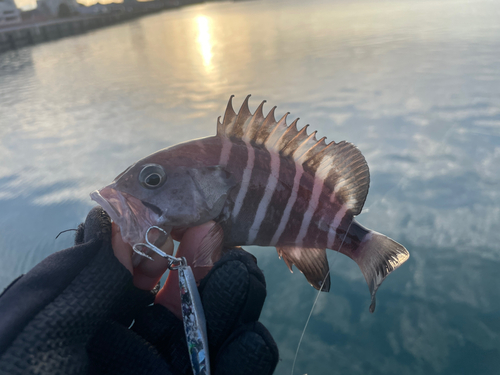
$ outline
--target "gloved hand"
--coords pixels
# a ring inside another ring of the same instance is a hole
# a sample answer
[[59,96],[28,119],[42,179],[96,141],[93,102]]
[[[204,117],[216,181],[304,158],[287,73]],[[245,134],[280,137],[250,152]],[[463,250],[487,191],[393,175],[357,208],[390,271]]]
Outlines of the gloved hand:
[[[111,244],[111,224],[108,216],[99,206],[89,213],[84,226],[80,225],[76,238],[76,246],[51,255],[9,286],[0,297],[0,374],[190,374],[191,370],[182,322],[162,305],[151,305],[158,290],[144,291],[134,286],[131,273],[115,258]],[[265,281],[252,256],[242,250],[229,250],[202,281],[199,289],[206,316],[212,374],[272,374],[278,359],[278,350],[274,341],[264,326],[257,322],[265,297]]]

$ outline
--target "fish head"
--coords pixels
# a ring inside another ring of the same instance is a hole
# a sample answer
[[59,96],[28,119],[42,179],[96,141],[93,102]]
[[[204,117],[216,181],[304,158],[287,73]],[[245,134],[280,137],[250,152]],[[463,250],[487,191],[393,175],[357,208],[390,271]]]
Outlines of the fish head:
[[235,184],[232,180],[231,175],[221,166],[197,166],[176,165],[154,155],[133,164],[122,173],[109,185],[92,193],[90,197],[104,208],[114,222],[120,226],[122,238],[131,245],[143,242],[147,231],[151,226],[158,226],[162,228],[168,233],[174,228],[179,228],[195,226],[214,219],[220,214],[225,203],[228,191]]

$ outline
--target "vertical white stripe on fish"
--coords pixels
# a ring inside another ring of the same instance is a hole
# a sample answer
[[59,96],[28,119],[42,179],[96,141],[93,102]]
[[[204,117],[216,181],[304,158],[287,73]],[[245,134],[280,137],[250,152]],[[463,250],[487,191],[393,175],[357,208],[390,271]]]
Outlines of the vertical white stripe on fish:
[[324,181],[320,179],[315,178],[314,180],[313,191],[309,203],[307,210],[304,214],[300,229],[296,239],[296,245],[302,245],[307,232],[314,213],[319,203],[319,200],[322,192]]
[[270,167],[271,171],[265,188],[265,192],[260,202],[252,225],[249,231],[248,235],[247,244],[252,244],[256,237],[259,231],[261,224],[265,217],[267,209],[271,200],[277,185],[279,177],[280,165],[280,157],[278,153],[273,150],[269,150],[271,158],[270,163]]
[[234,206],[232,213],[232,218],[236,219],[240,211],[243,204],[244,199],[247,193],[253,168],[254,167],[255,151],[251,144],[246,139],[245,142],[248,154],[247,163],[245,169],[243,173],[240,189],[236,198]]
[[335,216],[329,227],[327,243],[327,248],[338,251],[340,249],[333,249],[332,247],[334,243],[337,232],[336,231],[340,224],[346,213],[348,208],[347,205],[343,204]]
[[289,219],[291,211],[297,198],[300,182],[303,173],[303,169],[302,165],[296,165],[294,181],[291,194],[289,198],[284,212],[279,225],[270,243],[270,247],[276,245],[278,241],[285,229]]
[[318,179],[319,178],[324,181],[328,176],[331,171],[333,162],[333,158],[329,155],[325,155],[324,157],[323,155],[321,162],[320,162],[315,175]]
[[220,158],[219,163],[219,165],[226,166],[229,160],[230,152],[232,147],[232,143],[229,139],[225,137],[221,137],[222,141],[222,146]]

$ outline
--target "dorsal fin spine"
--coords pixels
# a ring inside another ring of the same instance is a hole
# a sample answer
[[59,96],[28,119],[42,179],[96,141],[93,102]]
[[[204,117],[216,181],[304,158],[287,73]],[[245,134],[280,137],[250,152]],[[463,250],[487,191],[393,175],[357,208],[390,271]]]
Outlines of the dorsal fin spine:
[[298,130],[297,125],[300,118],[296,118],[290,125],[290,127],[294,127],[297,132]]
[[217,119],[217,135],[222,135],[223,133],[223,125],[220,121],[221,117],[220,115]]
[[288,156],[291,154],[288,150],[287,146],[295,137],[298,131],[297,126],[297,125],[299,118],[297,118],[291,123],[286,131],[281,138],[281,140],[278,149],[279,147],[280,153],[284,156]]
[[255,142],[260,145],[265,143],[271,131],[271,127],[275,126],[276,122],[274,115],[275,109],[276,111],[276,106],[273,106],[265,118],[257,134]]
[[266,148],[271,148],[275,146],[281,136],[278,131],[280,128],[288,130],[287,127],[286,123],[286,119],[289,114],[289,112],[288,112],[279,120],[271,131],[265,143]]
[[315,156],[321,152],[324,147],[326,147],[325,141],[326,137],[322,137],[321,139],[317,141],[314,145],[301,156],[298,160],[299,163],[304,165]]
[[307,129],[310,125],[306,125],[296,133],[296,134],[287,144],[284,148],[283,150],[283,154],[289,156],[287,155],[292,155],[292,156],[296,161],[295,152],[297,151],[298,147],[302,142],[304,138],[307,138]]
[[[317,132],[318,131],[314,131],[301,143],[297,149],[294,154],[294,157],[298,160],[312,147],[314,147],[315,142],[316,144],[315,136]],[[313,146],[310,145],[312,142]]]
[[243,137],[244,140],[251,141],[255,132],[257,127],[255,126],[256,122],[256,118],[255,115],[249,119],[245,125]]
[[253,116],[254,117],[262,117],[260,118],[264,119],[263,111],[263,107],[266,102],[266,100],[263,100],[256,110]]
[[231,132],[231,125],[233,125],[233,122],[236,117],[236,114],[233,108],[232,103],[232,99],[235,95],[231,95],[228,102],[224,116],[222,125],[223,127],[223,131],[222,135],[229,136]]
[[250,95],[248,95],[241,106],[239,111],[237,115],[231,132],[231,136],[238,138],[243,138],[244,136],[246,126],[251,119],[252,114],[249,109],[248,102]]
[[245,131],[245,136],[247,140],[254,140],[265,118],[264,119],[263,111],[263,107],[266,102],[265,100],[261,102],[261,103],[256,110],[252,116],[250,122],[249,122]]
[[[285,155],[283,152],[286,146],[294,136],[294,133],[298,132],[297,131],[296,124],[298,119],[297,119],[291,123],[287,128],[286,125],[286,121],[285,124],[286,129],[283,133],[278,139],[274,145],[273,147],[276,149],[281,150],[282,154]],[[288,112],[285,116],[289,116]]]

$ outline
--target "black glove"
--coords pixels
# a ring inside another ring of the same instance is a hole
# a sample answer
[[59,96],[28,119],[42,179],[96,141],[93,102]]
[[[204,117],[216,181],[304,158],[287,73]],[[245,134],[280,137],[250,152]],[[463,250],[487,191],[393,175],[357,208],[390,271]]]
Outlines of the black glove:
[[[191,370],[182,322],[161,305],[151,305],[158,290],[144,291],[134,287],[130,273],[114,256],[110,240],[111,227],[109,218],[101,208],[97,207],[90,212],[84,225],[80,225],[76,238],[76,246],[51,255],[22,277],[13,282],[0,297],[0,374],[179,374],[190,374]],[[272,374],[278,360],[278,350],[274,341],[264,326],[257,322],[265,297],[265,281],[252,256],[242,250],[229,250],[202,281],[199,288],[206,315],[212,374]],[[132,329],[127,329],[133,321]]]

